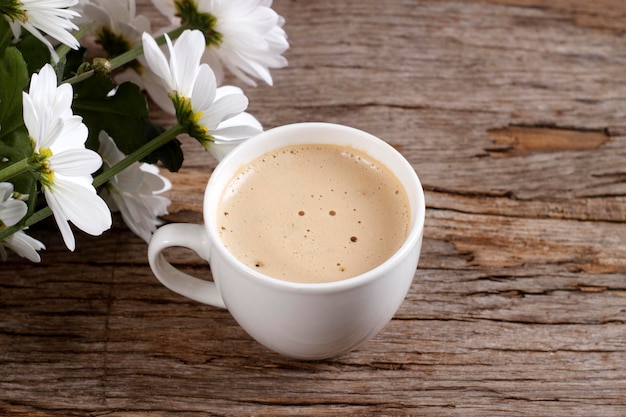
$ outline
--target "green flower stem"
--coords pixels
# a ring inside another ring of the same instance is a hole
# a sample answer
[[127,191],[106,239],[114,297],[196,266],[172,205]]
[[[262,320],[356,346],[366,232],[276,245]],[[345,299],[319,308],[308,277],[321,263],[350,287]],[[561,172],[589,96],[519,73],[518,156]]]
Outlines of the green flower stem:
[[[14,231],[16,231],[28,227],[48,217],[53,213],[50,207],[46,206],[33,214],[24,221],[23,226],[18,225],[12,226],[18,229]],[[0,231],[0,237],[2,236]],[[11,229],[10,227],[6,230]]]
[[63,83],[67,83],[74,84],[82,81],[91,77],[96,72],[93,70],[90,70],[83,72],[73,77],[71,77],[63,81]]
[[[143,45],[140,45],[117,56],[109,60],[111,71],[124,65],[134,60],[143,54]],[[159,45],[166,41],[162,35],[163,41]]]
[[[140,45],[124,53],[113,58],[108,61],[108,70],[112,71],[134,60],[143,54],[143,45]],[[92,69],[62,81],[71,84],[77,83],[92,76],[96,72]],[[168,32],[169,39],[176,39],[185,30],[189,28],[185,25]],[[161,45],[165,43],[165,36],[161,35],[155,39],[158,45]]]
[[28,171],[32,169],[31,168],[40,166],[37,164],[32,164],[28,157],[23,159],[8,166],[0,171],[0,182],[2,182]]
[[[109,62],[112,70],[113,70],[122,66],[134,60],[139,56],[143,55],[143,45],[140,45],[124,53],[113,58]],[[180,35],[187,27],[183,25],[167,33],[170,39],[177,39]],[[166,42],[164,34],[155,39],[156,43],[160,46]]]
[[177,124],[172,127],[161,134],[135,151],[128,155],[121,161],[102,173],[95,177],[93,183],[94,187],[100,186],[135,162],[139,161],[147,156],[154,151],[166,144],[180,134],[181,134],[187,131],[182,125]]
[[34,213],[34,214],[29,217],[25,219],[25,221],[19,223],[13,226],[0,229],[0,241],[21,230],[46,218],[52,214],[52,210],[48,207],[46,207]]

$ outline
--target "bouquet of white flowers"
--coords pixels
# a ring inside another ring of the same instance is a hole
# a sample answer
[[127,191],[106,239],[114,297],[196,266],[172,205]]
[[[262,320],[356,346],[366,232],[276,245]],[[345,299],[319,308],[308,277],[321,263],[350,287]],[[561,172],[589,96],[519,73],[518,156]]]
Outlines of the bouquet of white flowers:
[[[166,214],[169,200],[161,194],[172,186],[159,172],[157,164],[175,172],[183,163],[183,153],[177,136],[185,133],[201,142],[211,154],[219,157],[242,141],[259,133],[263,127],[253,116],[245,112],[249,101],[240,88],[221,85],[225,70],[254,87],[256,79],[272,85],[270,69],[285,67],[287,63],[282,55],[289,46],[283,28],[283,19],[271,7],[272,0],[152,0],[153,6],[169,20],[170,25],[157,34],[152,31],[149,19],[137,14],[135,0],[0,0],[0,115],[0,255],[6,260],[6,247],[34,262],[40,261],[39,251],[45,248],[43,243],[26,234],[25,229],[52,214],[68,249],[75,250],[75,240],[70,224],[91,235],[99,235],[111,227],[111,211],[120,211],[122,218],[132,231],[147,241],[160,223],[159,216]],[[146,93],[163,110],[176,116],[176,124],[166,129],[151,120]],[[88,45],[97,45],[103,56],[94,56]]]

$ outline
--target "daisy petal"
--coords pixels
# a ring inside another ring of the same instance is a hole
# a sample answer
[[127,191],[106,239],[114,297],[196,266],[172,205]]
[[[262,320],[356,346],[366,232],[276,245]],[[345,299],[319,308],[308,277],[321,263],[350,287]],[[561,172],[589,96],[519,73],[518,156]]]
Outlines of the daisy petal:
[[25,202],[19,200],[11,199],[0,204],[0,219],[1,223],[8,227],[12,226],[16,224],[26,215],[27,211],[27,206]]
[[[136,162],[111,179],[105,189],[103,195],[109,205],[118,209],[130,230],[147,242],[156,228],[162,222],[157,217],[167,213],[167,207],[170,203],[169,199],[156,195],[171,189],[171,184],[167,178],[160,176],[157,165],[143,164]],[[123,159],[125,155],[117,149],[115,143],[104,131],[99,135],[100,145],[100,151],[105,159],[105,170]]]
[[215,137],[217,142],[223,142],[231,140],[236,140],[245,139],[256,136],[258,134],[262,132],[255,127],[242,125],[240,126],[233,126],[222,128],[218,128],[213,131],[212,132]]
[[19,255],[33,262],[41,262],[41,257],[37,251],[45,249],[45,245],[41,242],[29,236],[22,231],[18,231],[3,240],[1,243],[9,248]]
[[102,160],[99,154],[93,151],[86,149],[75,149],[71,150],[68,150],[61,153],[52,155],[49,159],[49,166],[54,172],[69,176],[78,176],[89,175],[99,169],[102,164]]
[[31,98],[29,94],[25,92],[22,93],[23,99],[23,116],[25,125],[30,136],[34,138],[39,129],[39,122],[38,113]]
[[203,113],[200,118],[199,123],[206,127],[213,128],[223,121],[228,119],[242,112],[247,108],[248,100],[246,96],[241,94],[230,94],[216,100],[211,107],[211,111]]
[[203,112],[211,106],[215,99],[216,95],[216,79],[214,73],[208,65],[204,64],[200,66],[191,96],[192,107],[195,112]]
[[41,68],[39,72],[32,75],[29,91],[29,93],[35,97],[35,101],[38,106],[44,105],[48,105],[50,100],[54,100],[56,94],[57,80],[56,74],[52,66],[47,64]]
[[205,49],[205,39],[203,34],[197,30],[188,30],[183,32],[176,42],[171,53],[171,60],[172,74],[175,80],[178,93],[186,97],[191,97],[194,84],[199,71],[200,60]]
[[44,190],[44,194],[46,201],[52,212],[56,223],[62,235],[62,237],[66,246],[70,251],[74,251],[75,247],[75,239],[66,217],[60,204],[57,199],[57,197],[47,186]]
[[0,185],[0,203],[1,203],[8,200],[12,195],[14,190],[13,184],[9,182],[1,182]]
[[[54,91],[53,96],[52,110],[55,117],[63,117],[71,115],[71,110],[70,110],[73,98],[73,89],[71,85],[66,83],[59,85]],[[54,74],[54,81],[50,80],[51,85],[54,86],[56,82],[56,74]]]
[[222,129],[226,127],[239,126],[245,125],[253,128],[257,130],[257,134],[263,131],[262,125],[251,113],[243,112],[239,114],[224,121],[219,124],[218,129]]
[[[60,175],[55,175],[54,183],[52,189],[58,203],[62,209],[65,218],[73,223],[77,227],[88,234],[96,236],[101,234],[111,226],[112,221],[110,212],[105,202],[97,195],[95,190],[90,184],[90,178],[72,177],[67,177]],[[90,185],[86,186],[85,182]]]
[[157,75],[168,92],[174,91],[176,87],[173,79],[167,59],[154,39],[149,34],[144,32],[142,36],[144,55],[147,63],[153,72]]

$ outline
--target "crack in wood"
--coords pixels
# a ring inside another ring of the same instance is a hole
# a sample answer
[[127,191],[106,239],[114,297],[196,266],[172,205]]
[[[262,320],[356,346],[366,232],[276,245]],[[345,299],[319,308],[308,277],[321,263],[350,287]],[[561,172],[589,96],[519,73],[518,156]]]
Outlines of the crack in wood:
[[609,141],[610,137],[606,129],[599,129],[595,130],[576,128],[568,128],[552,126],[544,126],[510,125],[504,128],[487,129],[488,134],[493,140],[495,146],[484,149],[493,157],[509,157],[541,152],[556,152],[597,149],[604,144]]

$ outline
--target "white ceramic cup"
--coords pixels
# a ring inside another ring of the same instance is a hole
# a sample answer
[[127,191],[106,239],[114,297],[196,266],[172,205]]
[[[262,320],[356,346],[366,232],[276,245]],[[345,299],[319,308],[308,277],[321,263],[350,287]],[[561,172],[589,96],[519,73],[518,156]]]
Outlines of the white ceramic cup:
[[[204,225],[186,224],[170,224],[160,227],[150,241],[148,251],[150,265],[156,277],[169,289],[199,302],[227,309],[242,328],[262,345],[284,355],[301,359],[319,359],[333,357],[348,352],[377,334],[391,319],[406,296],[416,271],[422,241],[425,212],[425,202],[422,186],[413,168],[401,154],[385,142],[365,132],[346,126],[324,123],[298,123],[268,130],[238,146],[222,159],[212,174],[205,190],[203,207]],[[220,196],[230,180],[240,168],[260,156],[275,149],[295,144],[330,144],[355,148],[370,155],[390,169],[402,183],[410,202],[411,224],[407,239],[396,253],[384,263],[356,277],[329,283],[294,283],[266,276],[242,263],[225,248],[218,235],[216,221]],[[162,254],[163,250],[173,246],[191,248],[210,264],[213,281],[193,277],[174,268]]]

